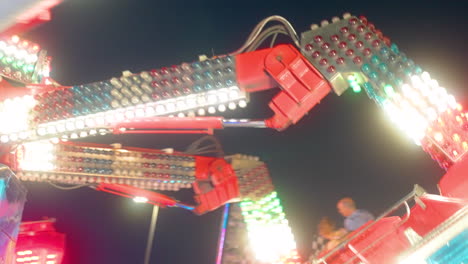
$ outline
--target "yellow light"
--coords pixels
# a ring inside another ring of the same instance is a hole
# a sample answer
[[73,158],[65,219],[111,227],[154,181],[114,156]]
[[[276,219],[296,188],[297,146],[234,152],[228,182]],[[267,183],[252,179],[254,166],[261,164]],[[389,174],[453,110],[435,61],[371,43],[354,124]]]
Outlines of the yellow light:
[[17,43],[18,43],[20,39],[19,38],[17,35],[15,35],[11,37],[12,42],[16,44]]
[[442,133],[438,132],[437,131],[434,135],[434,139],[439,142],[442,142],[443,141],[443,137]]
[[467,142],[463,142],[462,145],[462,147],[465,149],[463,150],[468,150],[468,143]]
[[458,134],[454,134],[453,136],[453,140],[456,142],[459,142],[460,140],[460,136]]

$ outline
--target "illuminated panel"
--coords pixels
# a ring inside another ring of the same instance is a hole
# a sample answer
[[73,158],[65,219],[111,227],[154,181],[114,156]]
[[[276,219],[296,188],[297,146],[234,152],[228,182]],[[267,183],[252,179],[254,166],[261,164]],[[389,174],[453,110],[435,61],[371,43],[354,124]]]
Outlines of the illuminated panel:
[[84,85],[74,86],[70,88],[61,87],[54,90],[35,95],[32,105],[33,109],[25,122],[29,129],[10,133],[0,134],[0,138],[3,143],[14,141],[29,141],[47,138],[71,138],[86,137],[92,135],[109,133],[108,128],[114,124],[140,117],[165,116],[189,116],[210,114],[246,106],[248,99],[248,95],[238,88],[235,76],[235,65],[233,57],[228,56],[200,62],[186,63],[168,68],[163,68],[137,74],[126,74],[122,77]]
[[125,184],[145,189],[166,190],[171,190],[175,191],[181,188],[190,188],[195,180],[195,159],[190,156],[175,154],[169,154],[159,151],[132,150],[103,147],[103,145],[83,146],[62,143],[56,144],[45,142],[33,142],[21,145],[16,151],[17,175],[22,180],[71,184],[87,184],[108,183]]
[[261,199],[257,201],[252,201],[247,199],[240,203],[242,214],[246,223],[250,248],[255,256],[257,260],[269,263],[280,263],[284,261],[286,263],[296,263],[292,260],[297,259],[296,246],[293,235],[289,226],[276,192],[272,192]]
[[48,77],[49,73],[48,60],[46,56],[46,51],[40,49],[38,45],[25,40],[20,39],[18,36],[8,37],[0,38],[0,75],[18,82],[27,83],[38,83],[44,77]]
[[236,155],[224,157],[232,166],[235,171],[238,182],[240,193],[240,197],[243,199],[248,199],[256,201],[262,198],[266,195],[272,192],[274,189],[268,169],[265,163],[260,161],[258,157],[236,154]]
[[331,22],[322,21],[321,27],[312,24],[311,30],[303,34],[302,43],[302,52],[309,60],[327,79],[332,85],[336,93],[340,94],[349,88],[356,92],[364,90],[370,98],[382,107],[396,125],[427,152],[444,168],[448,168],[453,162],[457,162],[468,150],[468,123],[465,115],[453,96],[447,93],[446,89],[441,86],[403,53],[399,49],[397,45],[393,43],[363,17],[358,18],[350,15],[344,15],[343,19],[333,18]]
[[461,233],[454,238],[447,242],[447,244],[438,250],[425,261],[429,264],[451,264],[468,263],[468,229],[467,229]]
[[20,264],[61,264],[64,253],[65,243],[65,235],[61,233],[56,232],[53,219],[48,220],[30,222],[25,222],[21,223],[21,229],[16,248],[16,261],[13,263]]

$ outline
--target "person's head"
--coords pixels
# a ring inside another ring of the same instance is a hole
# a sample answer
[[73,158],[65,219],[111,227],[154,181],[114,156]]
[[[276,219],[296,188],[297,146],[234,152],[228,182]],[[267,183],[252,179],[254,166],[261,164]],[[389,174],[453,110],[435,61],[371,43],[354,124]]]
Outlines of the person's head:
[[327,217],[323,217],[320,221],[318,225],[318,231],[319,235],[325,238],[329,238],[331,235],[335,230],[335,225],[333,221],[332,221]]
[[342,198],[337,204],[337,208],[340,214],[344,216],[345,217],[349,216],[355,212],[356,210],[356,205],[353,199],[346,197],[347,198]]

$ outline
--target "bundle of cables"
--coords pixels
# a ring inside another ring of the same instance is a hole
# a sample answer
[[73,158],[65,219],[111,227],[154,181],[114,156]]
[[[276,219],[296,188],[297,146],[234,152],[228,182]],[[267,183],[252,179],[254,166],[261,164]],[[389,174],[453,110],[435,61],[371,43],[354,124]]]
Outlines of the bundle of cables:
[[[236,55],[245,52],[249,52],[257,49],[264,41],[270,37],[272,37],[270,48],[275,44],[276,39],[279,34],[285,35],[291,37],[294,44],[298,47],[300,46],[298,36],[291,24],[284,18],[280,16],[271,16],[264,19],[258,23],[251,33],[242,47],[235,51],[229,54],[232,55]],[[280,25],[275,25],[265,29],[264,28],[268,23],[273,21],[280,22]]]

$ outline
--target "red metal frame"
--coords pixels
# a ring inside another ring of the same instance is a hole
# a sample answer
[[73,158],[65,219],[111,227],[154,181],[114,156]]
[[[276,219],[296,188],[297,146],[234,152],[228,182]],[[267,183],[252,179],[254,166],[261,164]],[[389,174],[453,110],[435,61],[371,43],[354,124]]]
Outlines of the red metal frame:
[[19,35],[26,32],[30,30],[34,27],[51,20],[51,14],[50,10],[55,6],[62,2],[62,0],[43,0],[31,7],[25,10],[20,16],[16,18],[16,24],[7,29],[0,33],[4,35]]
[[460,161],[451,166],[447,172],[442,178],[439,182],[439,187],[441,195],[448,197],[458,198],[463,199],[468,202],[468,156],[464,155],[466,156]]
[[263,90],[278,86],[282,89],[269,104],[270,108],[274,111],[274,116],[266,121],[266,126],[279,130],[283,130],[292,124],[296,123],[327,95],[331,92],[331,86],[315,68],[297,49],[290,45],[279,45],[273,48],[241,54],[236,56],[237,75],[238,82],[240,87],[248,92],[254,92]]
[[121,122],[113,126],[113,134],[146,134],[150,133],[154,134],[161,133],[184,134],[193,134],[191,133],[200,134],[213,134],[213,129],[223,129],[223,117],[192,117],[194,118],[186,117],[148,117],[150,118],[133,119],[135,120]]
[[158,193],[127,185],[119,184],[100,183],[96,188],[96,190],[106,192],[117,195],[129,198],[144,197],[148,199],[148,203],[159,206],[164,208],[167,207],[172,207],[176,206],[178,202],[174,199],[168,196]]

